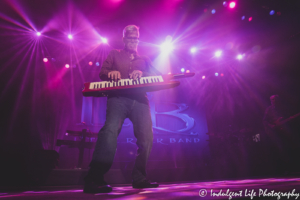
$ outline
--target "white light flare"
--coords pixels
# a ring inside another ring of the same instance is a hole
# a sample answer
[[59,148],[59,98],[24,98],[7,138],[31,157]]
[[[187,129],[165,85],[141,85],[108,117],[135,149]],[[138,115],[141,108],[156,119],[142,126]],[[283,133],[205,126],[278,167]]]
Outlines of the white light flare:
[[196,47],[192,47],[190,50],[191,53],[194,53],[198,50],[197,49]]
[[218,57],[220,57],[222,55],[222,51],[219,50],[215,52],[215,56]]

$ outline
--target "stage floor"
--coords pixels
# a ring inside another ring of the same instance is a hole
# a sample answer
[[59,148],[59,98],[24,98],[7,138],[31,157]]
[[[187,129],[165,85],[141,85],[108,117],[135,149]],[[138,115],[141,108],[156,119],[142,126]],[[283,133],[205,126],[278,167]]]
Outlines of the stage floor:
[[94,199],[119,199],[126,200],[132,199],[136,200],[153,199],[250,199],[300,199],[300,178],[292,177],[286,178],[273,178],[229,180],[213,181],[168,183],[161,183],[159,188],[151,189],[133,189],[130,184],[122,185],[113,185],[113,192],[106,194],[86,194],[82,192],[83,186],[51,186],[19,188],[9,188],[1,189],[0,198],[3,199],[9,199],[52,200],[72,200],[83,199],[87,200]]

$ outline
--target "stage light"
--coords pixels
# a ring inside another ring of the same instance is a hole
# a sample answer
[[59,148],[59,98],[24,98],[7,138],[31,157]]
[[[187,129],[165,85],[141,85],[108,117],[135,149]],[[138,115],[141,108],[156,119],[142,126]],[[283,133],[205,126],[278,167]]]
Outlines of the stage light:
[[190,73],[190,70],[186,70],[186,73]]
[[274,9],[273,11],[272,9],[269,14],[272,15],[276,14],[275,13]]
[[181,72],[184,73],[185,71],[185,69],[183,68],[181,68]]
[[242,53],[241,55],[240,53],[236,58],[239,60],[241,60],[243,57]]
[[98,66],[100,65],[99,62],[96,62],[95,65]]
[[39,32],[36,33],[37,36],[41,36],[41,33]]
[[71,66],[68,64],[66,64],[65,67],[68,68]]
[[69,33],[68,37],[71,41],[73,38],[74,37],[70,34]]
[[222,73],[219,75],[222,77],[225,75]]
[[91,67],[93,64],[93,62],[90,61],[89,64]]
[[101,41],[106,44],[108,41],[106,38],[101,38]]
[[168,42],[163,43],[160,47],[161,51],[164,53],[170,53],[174,48],[172,44],[173,43],[166,41]]
[[216,72],[215,75],[216,76],[220,75]]
[[243,16],[242,15],[241,20],[244,20],[245,18],[245,16]]
[[252,21],[252,17],[248,17],[250,18],[247,20]]
[[236,5],[236,3],[234,2],[230,2],[229,5],[230,8],[234,8]]
[[228,5],[228,4],[225,0],[223,3],[224,8],[225,7],[229,6]]
[[279,16],[281,15],[281,12],[278,11],[276,14]]
[[215,56],[218,57],[220,57],[222,53],[222,51],[217,51],[216,53],[215,51]]
[[214,9],[212,9],[211,13],[214,14],[216,13],[216,10]]
[[197,50],[197,48],[196,47],[192,47],[194,48],[191,48],[191,51],[190,49],[191,53],[195,53]]
[[205,79],[205,76],[202,76],[202,79]]
[[43,58],[43,62],[48,62],[48,58]]

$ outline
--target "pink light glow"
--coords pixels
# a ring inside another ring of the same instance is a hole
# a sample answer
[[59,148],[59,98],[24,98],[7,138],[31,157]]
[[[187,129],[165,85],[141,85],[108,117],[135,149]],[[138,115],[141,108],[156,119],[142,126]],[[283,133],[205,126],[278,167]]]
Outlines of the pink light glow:
[[74,37],[70,34],[69,33],[68,37],[71,41],[73,38]]
[[249,17],[249,21],[252,21],[252,17]]
[[36,33],[37,36],[41,36],[41,33],[39,32]]
[[101,39],[103,43],[107,43],[109,41],[105,38],[101,38]]
[[205,76],[202,76],[202,79],[205,79]]
[[46,62],[44,63],[48,62],[48,58],[43,58],[43,62]]
[[215,55],[216,57],[220,57],[222,53],[222,51],[218,50],[220,51],[215,52]]
[[90,66],[93,65],[93,62],[90,61],[89,64]]
[[65,67],[68,68],[71,66],[68,64],[66,64]]
[[190,70],[186,70],[186,73],[190,73]]
[[230,8],[234,8],[236,5],[236,3],[234,2],[230,2],[229,6]]

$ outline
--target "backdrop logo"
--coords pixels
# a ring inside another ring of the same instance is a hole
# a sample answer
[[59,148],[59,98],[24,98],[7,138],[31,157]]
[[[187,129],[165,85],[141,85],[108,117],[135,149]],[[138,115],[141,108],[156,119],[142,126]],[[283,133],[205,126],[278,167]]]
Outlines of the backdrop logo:
[[[193,118],[186,114],[182,113],[184,111],[188,109],[189,108],[186,104],[182,103],[163,103],[164,106],[169,107],[171,106],[175,108],[167,111],[156,111],[156,109],[157,105],[153,102],[150,101],[151,109],[151,113],[154,132],[162,131],[165,132],[177,134],[185,134],[193,128],[195,123]],[[168,122],[166,126],[162,127],[160,127],[157,120],[158,117],[164,121]],[[178,124],[178,120],[182,125],[183,123],[183,127],[180,127],[176,130],[173,129],[174,125]],[[197,133],[193,132],[191,132],[187,135],[197,135]]]

